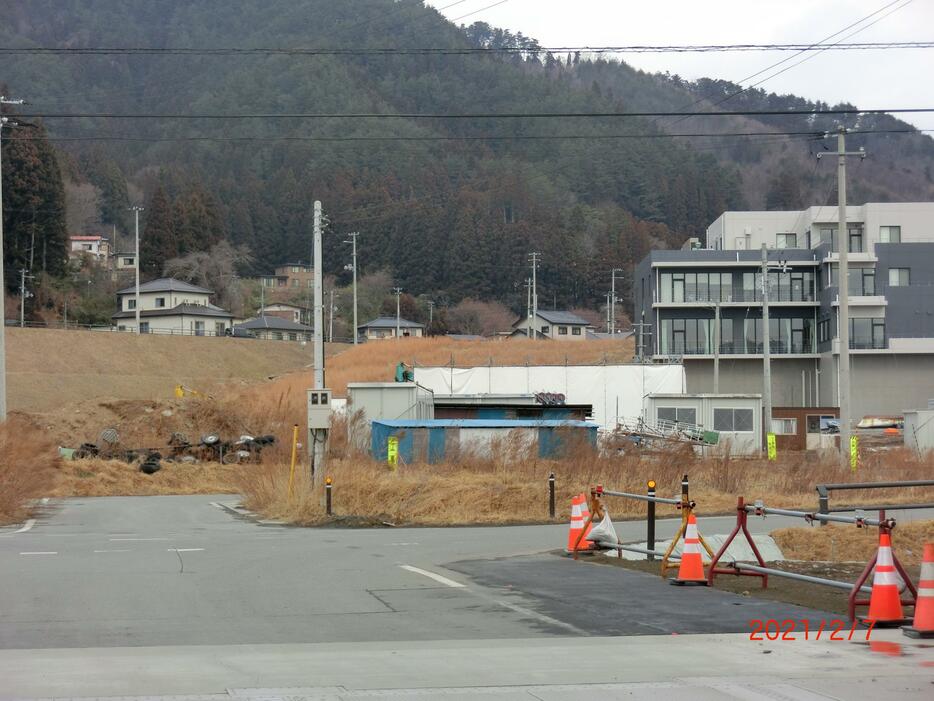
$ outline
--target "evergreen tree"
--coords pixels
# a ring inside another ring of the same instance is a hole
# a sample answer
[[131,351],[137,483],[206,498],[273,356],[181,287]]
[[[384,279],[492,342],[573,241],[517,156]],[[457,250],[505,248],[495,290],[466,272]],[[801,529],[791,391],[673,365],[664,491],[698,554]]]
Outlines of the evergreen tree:
[[177,257],[180,253],[175,228],[175,217],[172,206],[164,189],[159,184],[154,191],[145,208],[145,224],[141,232],[140,251],[140,271],[150,278],[161,275],[166,261]]

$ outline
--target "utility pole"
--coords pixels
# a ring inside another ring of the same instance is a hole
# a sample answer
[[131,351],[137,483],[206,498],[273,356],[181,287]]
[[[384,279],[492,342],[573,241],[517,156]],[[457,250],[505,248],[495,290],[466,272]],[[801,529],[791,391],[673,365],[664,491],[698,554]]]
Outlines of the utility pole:
[[610,311],[610,324],[609,333],[615,337],[616,331],[616,319],[615,312],[616,294],[615,290],[616,274],[624,271],[618,268],[613,268],[611,272],[611,288]]
[[[846,205],[846,156],[858,156],[863,160],[866,156],[865,149],[861,147],[858,152],[846,152],[845,147],[845,138],[846,128],[841,125],[838,129],[837,139],[838,177],[838,240],[839,258],[838,281],[839,308],[838,315],[839,358],[838,365],[838,389],[840,416],[840,444],[841,454],[844,464],[848,464],[849,458],[851,429],[850,382],[849,315],[848,308],[848,254],[849,238],[847,228]],[[819,160],[823,153],[817,155]]]
[[527,318],[531,325],[532,313],[531,299],[532,289],[532,283],[531,278],[526,278],[524,283],[527,293],[527,303],[526,310]]
[[532,267],[531,290],[531,300],[532,313],[531,318],[532,322],[531,326],[532,338],[537,338],[538,334],[535,328],[537,323],[538,313],[537,278],[537,269],[541,253],[533,252],[529,255]]
[[771,372],[770,343],[769,294],[768,265],[768,250],[766,245],[763,241],[761,248],[762,303],[763,347],[763,410],[764,434],[772,433],[772,395]]
[[402,288],[400,287],[393,288],[393,293],[396,297],[396,339],[401,338],[401,324],[400,305]]
[[433,323],[433,309],[435,305],[434,301],[430,300],[426,300],[429,308],[429,330]]
[[[316,200],[314,204],[313,233],[313,276],[314,298],[313,312],[314,316],[314,355],[313,359],[314,375],[314,389],[321,389],[325,388],[324,366],[323,311],[323,277],[322,230],[322,211],[321,202]],[[316,460],[315,466],[320,465]]]
[[128,208],[134,212],[135,220],[135,309],[136,333],[140,335],[141,317],[140,282],[140,270],[141,266],[140,251],[139,222],[139,214],[144,208],[135,206]]
[[352,262],[351,267],[353,279],[352,285],[353,289],[353,344],[358,345],[358,326],[357,281],[357,238],[360,232],[351,232],[349,240],[345,240],[345,243],[352,243]]
[[329,314],[329,323],[328,342],[333,342],[333,329],[335,308],[334,303],[334,298],[335,290],[332,288],[329,292],[330,297]]
[[[5,421],[7,417],[6,392],[5,336],[5,284],[3,272],[4,268],[3,252],[4,248],[3,236],[2,195],[2,135],[5,126],[17,126],[17,123],[4,116],[0,115],[0,422]],[[24,105],[24,100],[10,100],[0,94],[0,105]]]
[[608,292],[604,294],[606,301],[606,328],[608,334],[612,334],[611,317],[611,298],[612,292]]
[[26,280],[28,279],[33,280],[34,276],[26,274],[29,272],[25,267],[19,271],[21,276],[20,293],[20,328],[24,328],[25,304],[25,300],[28,294],[31,298],[32,294],[26,291]]

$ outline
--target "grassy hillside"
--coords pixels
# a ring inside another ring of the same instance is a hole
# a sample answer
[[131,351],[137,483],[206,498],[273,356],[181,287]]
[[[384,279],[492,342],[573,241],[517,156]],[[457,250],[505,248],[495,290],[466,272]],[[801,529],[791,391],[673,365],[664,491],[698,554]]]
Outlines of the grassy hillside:
[[219,383],[256,381],[304,367],[311,362],[311,348],[294,343],[245,339],[153,336],[99,332],[7,328],[7,351],[8,405],[11,410],[30,411],[47,411],[75,402],[98,399],[160,399],[172,397],[175,385],[181,384],[207,392],[215,390]]

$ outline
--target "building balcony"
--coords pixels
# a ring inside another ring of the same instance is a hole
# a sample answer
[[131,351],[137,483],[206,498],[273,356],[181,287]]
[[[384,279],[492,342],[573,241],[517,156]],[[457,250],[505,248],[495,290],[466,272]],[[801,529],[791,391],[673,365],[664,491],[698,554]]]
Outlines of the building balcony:
[[[746,343],[721,343],[719,352],[720,356],[743,357],[762,357],[765,345],[761,343],[744,342]],[[817,352],[813,345],[772,341],[770,345],[770,354],[777,356],[815,356]],[[714,351],[712,345],[681,346],[676,344],[666,353],[660,353],[661,356],[706,357],[714,357]]]

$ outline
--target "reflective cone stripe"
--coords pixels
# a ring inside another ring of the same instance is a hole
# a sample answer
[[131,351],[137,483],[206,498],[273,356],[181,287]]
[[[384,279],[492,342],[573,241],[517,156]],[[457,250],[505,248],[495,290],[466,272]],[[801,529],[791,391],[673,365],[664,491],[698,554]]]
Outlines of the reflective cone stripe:
[[706,582],[695,515],[690,514],[687,523],[678,574],[674,581],[678,583],[683,582]]
[[867,619],[878,621],[898,621],[903,619],[903,612],[900,599],[899,588],[899,581],[897,577],[891,547],[891,537],[883,532],[880,536],[880,542],[874,576]]
[[[569,552],[573,552],[579,536],[584,527],[585,520],[584,511],[586,510],[585,501],[584,495],[579,495],[572,498],[571,515],[567,549]],[[582,539],[578,549],[589,549],[590,544]]]
[[912,637],[922,637],[927,638],[934,637],[934,543],[926,543],[924,547],[923,558],[917,592],[917,597],[913,622],[911,626],[903,628],[904,633]]

